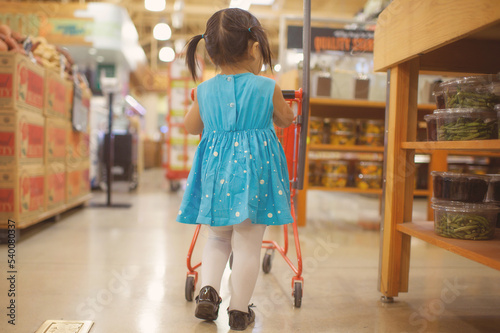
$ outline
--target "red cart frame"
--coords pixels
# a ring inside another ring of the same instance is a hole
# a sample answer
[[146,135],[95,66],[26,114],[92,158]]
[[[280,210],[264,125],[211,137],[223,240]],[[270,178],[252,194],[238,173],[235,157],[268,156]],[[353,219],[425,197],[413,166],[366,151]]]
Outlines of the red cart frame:
[[[302,119],[302,89],[296,91],[283,91],[283,95],[292,108],[296,107],[296,116],[292,125],[284,129],[276,127],[276,133],[285,153],[290,180],[291,211],[294,222],[292,224],[297,260],[297,266],[287,257],[289,247],[288,234],[288,225],[283,225],[284,233],[284,245],[282,246],[275,241],[271,240],[264,240],[262,244],[262,248],[266,249],[262,265],[264,273],[270,273],[272,261],[275,249],[280,254],[293,271],[295,275],[292,279],[292,295],[294,298],[294,307],[301,307],[303,286],[302,267],[302,258],[296,217],[294,200],[297,189],[297,185],[299,169],[299,141],[302,129],[307,131],[307,127],[302,128],[303,124]],[[187,256],[187,266],[188,270],[186,279],[185,292],[185,299],[192,302],[199,273],[195,270],[201,266],[201,262],[193,266],[191,263],[192,254],[202,225],[197,225]],[[232,261],[232,256],[230,259],[230,266]]]

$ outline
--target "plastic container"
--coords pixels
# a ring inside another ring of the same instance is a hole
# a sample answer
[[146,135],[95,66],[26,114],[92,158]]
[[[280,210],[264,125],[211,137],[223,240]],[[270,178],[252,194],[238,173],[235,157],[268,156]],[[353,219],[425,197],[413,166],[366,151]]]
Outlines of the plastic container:
[[321,132],[324,130],[324,119],[320,117],[310,117],[309,120],[309,126],[311,130],[315,130]]
[[460,78],[444,82],[440,84],[435,92],[436,102],[438,104],[438,108],[444,108],[438,99],[444,100],[444,107],[447,108],[478,108],[476,107],[493,109],[496,104],[500,103],[500,96],[496,95],[496,86],[500,81],[499,75],[490,75],[480,75]]
[[[497,112],[497,119],[500,119],[500,104],[496,104],[494,108],[495,112]],[[500,137],[500,126],[498,126],[499,129],[498,134],[499,139]]]
[[442,200],[458,201],[472,203],[484,202],[488,189],[488,185],[490,177],[486,176],[466,174],[433,171],[431,174],[433,178],[433,184],[434,198]]
[[498,120],[497,115],[495,112],[484,109],[475,109],[469,108],[467,109],[456,109],[436,110],[434,113],[437,119],[437,139],[440,141],[456,141],[477,140],[498,139]]
[[309,185],[312,186],[321,186],[321,177],[323,173],[322,166],[322,161],[320,160],[311,160],[313,159],[309,160]]
[[323,131],[320,131],[316,129],[312,129],[312,127],[309,131],[309,143],[312,144],[322,144],[323,142],[324,135]]
[[434,114],[428,114],[424,116],[424,120],[426,121],[427,125],[427,141],[437,141],[437,116]]
[[349,163],[347,161],[339,160],[326,160],[328,161],[323,161],[322,165],[322,169],[324,174],[348,174],[348,167]]
[[368,119],[364,119],[359,121],[359,122],[360,135],[369,134],[384,134],[384,128],[385,124],[384,120]]
[[355,132],[345,131],[334,131],[336,132],[331,132],[330,137],[330,144],[335,145],[355,145],[356,143],[356,136]]
[[490,178],[488,192],[487,197],[487,201],[500,203],[500,174],[492,174],[487,176],[491,177]]
[[384,144],[384,135],[383,133],[379,134],[372,133],[368,133],[366,134],[360,134],[359,139],[359,141],[358,139],[360,145],[375,146],[383,146]]
[[347,174],[327,173],[328,174],[323,174],[322,179],[322,186],[330,188],[341,188],[346,187],[348,176]]
[[484,165],[468,165],[467,168],[467,172],[471,174],[478,175],[484,175],[488,174],[488,166]]
[[434,210],[434,230],[436,234],[444,237],[468,240],[483,240],[492,239],[494,236],[497,219],[500,209],[496,204],[478,204],[447,202],[442,202],[436,201],[431,206]]
[[357,131],[356,130],[356,122],[354,119],[344,118],[331,118],[330,120],[329,118],[330,132],[342,131],[353,132]]
[[382,162],[374,161],[360,161],[356,166],[356,173],[355,184],[357,188],[364,189],[380,189],[382,186]]

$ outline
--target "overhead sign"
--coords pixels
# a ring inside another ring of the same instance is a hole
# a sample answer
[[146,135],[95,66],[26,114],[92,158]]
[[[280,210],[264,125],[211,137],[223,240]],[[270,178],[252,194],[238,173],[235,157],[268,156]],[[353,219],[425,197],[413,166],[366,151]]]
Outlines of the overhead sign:
[[[362,30],[349,30],[343,29],[321,28],[311,27],[311,51],[313,52],[332,51],[373,53],[374,37],[374,31]],[[287,41],[287,49],[302,49],[302,32],[303,28],[300,26],[288,26]]]

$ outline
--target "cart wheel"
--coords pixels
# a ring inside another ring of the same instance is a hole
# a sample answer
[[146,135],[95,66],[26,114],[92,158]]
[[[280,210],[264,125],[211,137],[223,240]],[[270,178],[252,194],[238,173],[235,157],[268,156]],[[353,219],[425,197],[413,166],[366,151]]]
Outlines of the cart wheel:
[[170,189],[172,192],[176,192],[180,189],[181,185],[180,182],[176,181],[171,181],[170,184]]
[[294,299],[294,307],[299,308],[301,307],[302,297],[302,283],[300,282],[295,282],[294,285],[294,289],[293,293]]
[[266,252],[263,259],[262,266],[263,272],[267,274],[271,271],[272,265],[272,255],[270,254],[266,251]]
[[231,252],[229,259],[229,267],[232,271],[233,259],[233,253]]
[[194,292],[195,286],[195,280],[193,276],[187,276],[186,280],[185,289],[185,297],[187,301],[193,301]]

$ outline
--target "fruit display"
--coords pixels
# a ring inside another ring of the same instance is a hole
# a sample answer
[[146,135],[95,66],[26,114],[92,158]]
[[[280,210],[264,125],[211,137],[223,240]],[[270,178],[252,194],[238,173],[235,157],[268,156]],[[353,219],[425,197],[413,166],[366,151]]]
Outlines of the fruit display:
[[323,174],[322,179],[322,186],[329,188],[341,188],[346,187],[348,178],[348,175],[346,174],[326,173],[328,174]]
[[344,118],[326,118],[325,121],[328,125],[329,123],[329,128],[330,132],[342,131],[351,132],[355,132],[356,130],[356,122],[354,119]]
[[382,162],[374,161],[359,161],[356,166],[356,172],[357,176],[355,180],[356,187],[363,189],[380,189],[382,186]]
[[360,134],[362,135],[371,134],[382,134],[383,136],[384,130],[384,120],[372,119],[365,119],[359,121]]
[[335,145],[355,145],[356,143],[356,136],[355,132],[345,131],[334,131],[336,132],[331,132],[329,138],[330,144]]

